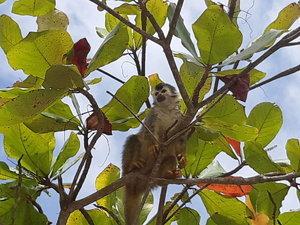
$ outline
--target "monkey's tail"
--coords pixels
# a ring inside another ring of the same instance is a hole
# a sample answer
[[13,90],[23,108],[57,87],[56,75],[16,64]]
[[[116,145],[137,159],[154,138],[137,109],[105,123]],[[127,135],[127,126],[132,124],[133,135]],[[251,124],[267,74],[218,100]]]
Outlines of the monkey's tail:
[[125,219],[126,225],[134,225],[134,222],[138,222],[138,213],[142,198],[143,192],[137,191],[134,187],[125,185],[125,200],[124,204],[125,212]]

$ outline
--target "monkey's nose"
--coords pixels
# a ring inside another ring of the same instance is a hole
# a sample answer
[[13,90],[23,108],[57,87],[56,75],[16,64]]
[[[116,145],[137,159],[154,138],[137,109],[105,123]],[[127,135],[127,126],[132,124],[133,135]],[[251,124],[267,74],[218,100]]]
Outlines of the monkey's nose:
[[161,102],[165,100],[166,98],[164,95],[160,94],[157,96],[157,102]]

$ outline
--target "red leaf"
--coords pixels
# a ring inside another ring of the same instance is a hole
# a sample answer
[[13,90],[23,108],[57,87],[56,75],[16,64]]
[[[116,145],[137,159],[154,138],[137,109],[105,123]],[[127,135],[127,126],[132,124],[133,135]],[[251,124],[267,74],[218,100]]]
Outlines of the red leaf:
[[[207,187],[206,188],[222,194],[229,197],[240,197],[249,194],[253,188],[251,185],[244,185],[226,184],[211,184]],[[198,183],[197,186],[201,188],[201,187],[205,185],[205,183]],[[232,177],[226,177],[228,178],[232,178],[232,179],[237,178],[239,177],[230,176]]]
[[234,79],[235,79],[235,83],[231,86],[230,85],[229,89],[233,94],[233,95],[237,100],[246,101],[249,90],[250,84],[250,78],[248,73],[240,77],[232,76],[229,75],[229,76],[220,77],[221,80],[226,84]]
[[90,130],[102,130],[102,133],[109,135],[112,135],[112,125],[107,118],[102,112],[102,116],[103,116],[101,123],[103,124],[99,124],[98,118],[96,114],[94,113],[93,113],[86,119],[87,129]]
[[87,56],[90,50],[90,46],[86,38],[83,38],[74,44],[72,50],[66,55],[67,59],[67,62],[76,65],[78,69],[83,77],[87,69],[88,64],[87,61]]
[[225,137],[227,142],[229,143],[234,150],[238,156],[241,156],[241,149],[240,142],[235,140],[228,137]]

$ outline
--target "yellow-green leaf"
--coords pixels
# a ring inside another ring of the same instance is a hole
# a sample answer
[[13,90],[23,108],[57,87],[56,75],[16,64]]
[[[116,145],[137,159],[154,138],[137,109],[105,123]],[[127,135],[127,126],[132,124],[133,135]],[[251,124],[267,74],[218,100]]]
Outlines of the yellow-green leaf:
[[7,54],[8,61],[12,68],[16,70],[21,69],[27,74],[42,78],[44,78],[46,72],[48,68],[52,65],[63,64],[63,56],[73,47],[73,42],[70,36],[67,32],[59,30],[51,30],[53,31],[33,32],[29,33],[24,39],[10,49]]
[[242,42],[242,34],[219,5],[213,5],[208,7],[192,26],[197,42],[201,57],[204,63],[209,64],[215,64],[222,61],[236,51],[240,46]]
[[12,12],[16,14],[22,15],[39,16],[44,15],[54,10],[55,6],[55,0],[17,0],[19,1],[15,1],[13,5]]
[[0,45],[4,52],[6,53],[15,45],[20,41],[22,40],[22,37],[20,29],[17,23],[7,15],[1,15],[0,18]]
[[39,32],[47,30],[64,30],[66,31],[69,24],[69,21],[67,15],[63,12],[56,9],[56,10],[53,11],[45,15],[37,17],[38,30]]
[[298,139],[289,139],[286,144],[286,147],[287,155],[291,163],[291,165],[295,171],[299,172],[300,170],[300,140]]
[[5,162],[0,161],[0,180],[14,180],[18,178],[19,177],[18,174],[15,173],[11,171]]
[[[92,209],[90,210],[86,210],[86,211],[90,216],[94,223],[94,225],[111,225],[115,224],[114,220],[109,216],[108,217],[107,213],[101,210],[97,209]],[[77,211],[72,212],[69,217],[67,221],[66,225],[90,225],[82,214],[79,210],[75,210]]]
[[292,25],[300,16],[300,3],[292,3],[290,4],[280,11],[276,19],[272,23],[268,25],[264,32],[266,32],[272,29],[279,30],[285,30],[289,29]]

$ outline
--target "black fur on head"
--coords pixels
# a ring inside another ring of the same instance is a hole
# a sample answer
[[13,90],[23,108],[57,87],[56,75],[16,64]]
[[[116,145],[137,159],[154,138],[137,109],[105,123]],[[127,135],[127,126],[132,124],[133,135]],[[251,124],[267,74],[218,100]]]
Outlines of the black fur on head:
[[169,84],[165,83],[160,83],[156,85],[155,88],[156,91],[160,91],[161,90],[165,87],[166,87],[173,93],[171,94],[176,94],[176,95],[178,94],[176,88],[173,86]]

